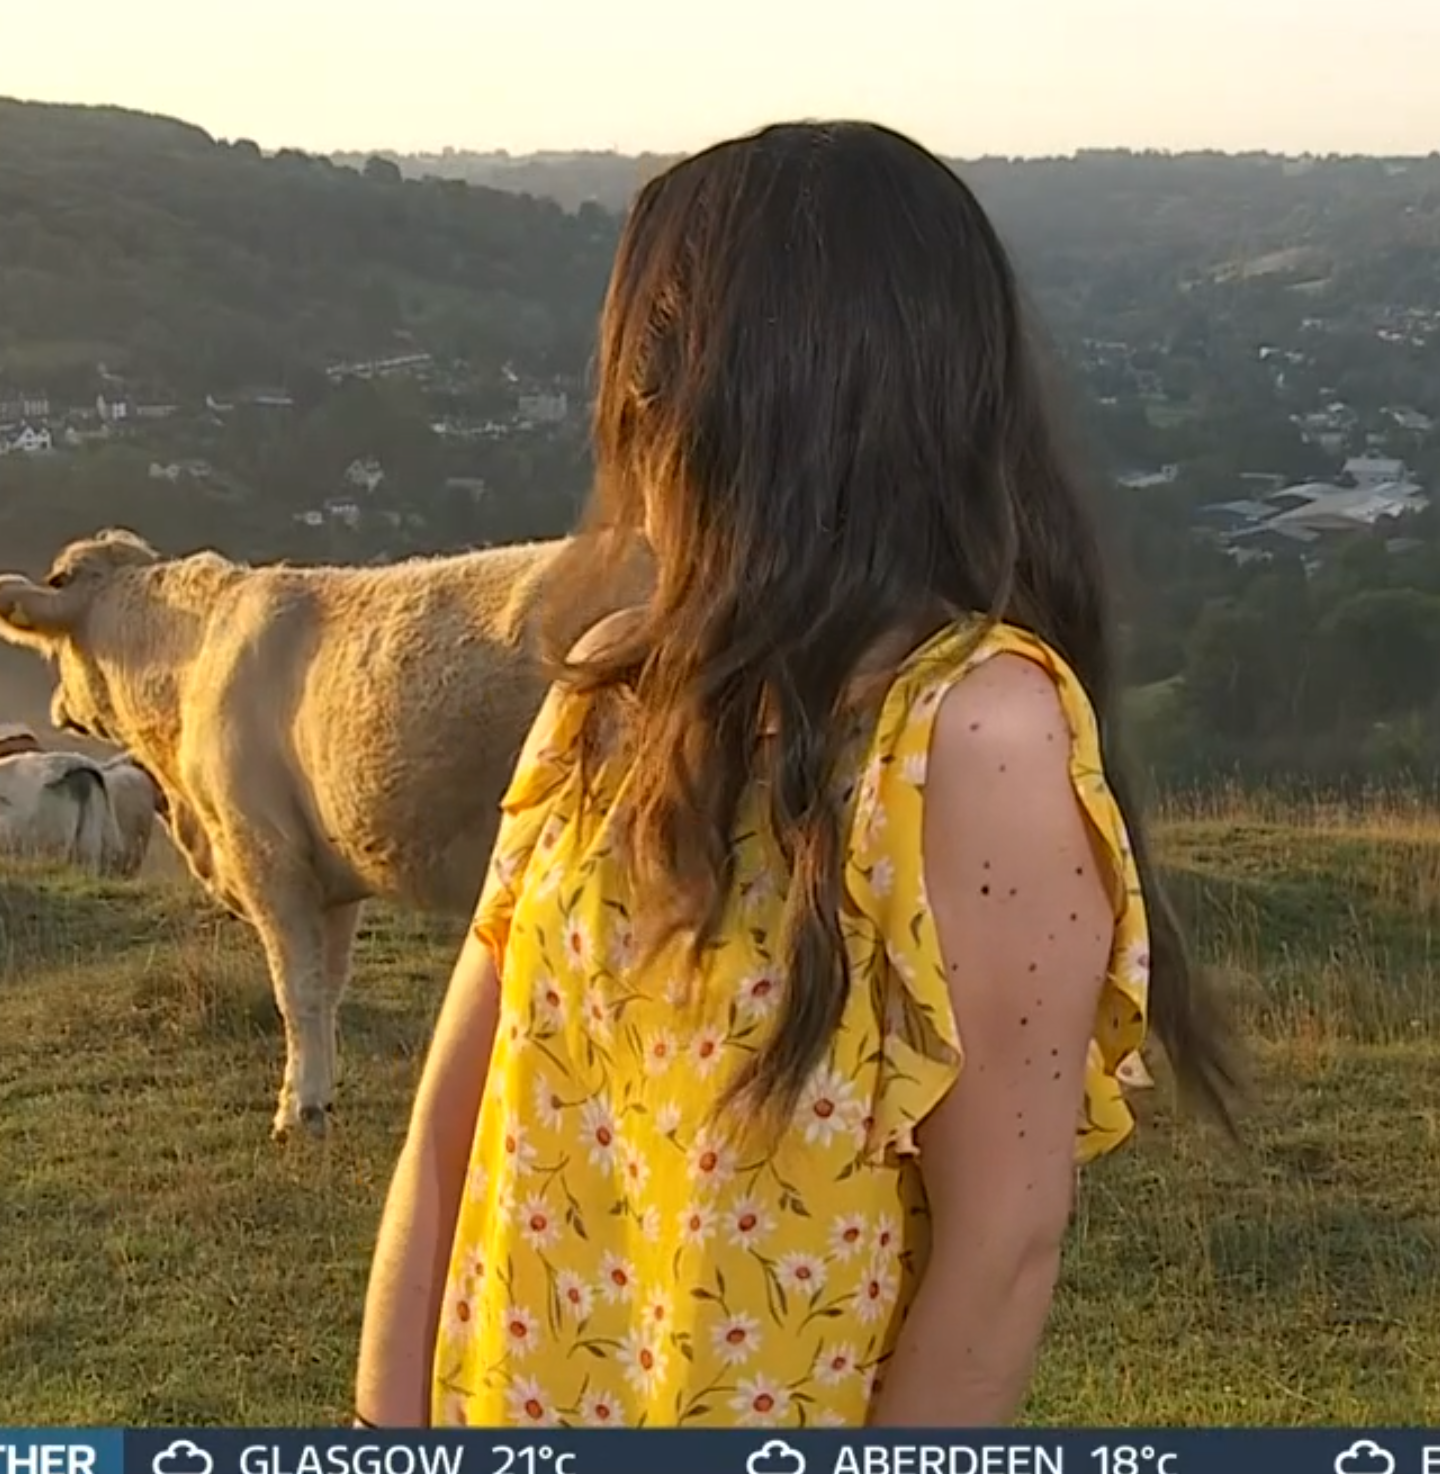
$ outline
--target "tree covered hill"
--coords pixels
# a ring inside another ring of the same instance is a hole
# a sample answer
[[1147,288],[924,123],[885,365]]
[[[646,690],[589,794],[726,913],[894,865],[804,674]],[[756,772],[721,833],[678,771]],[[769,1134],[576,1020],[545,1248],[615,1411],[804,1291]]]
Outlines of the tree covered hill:
[[[1068,291],[1093,310],[1125,310],[1160,284],[1268,280],[1320,284],[1343,274],[1345,289],[1385,300],[1440,288],[1440,153],[1414,158],[1286,158],[1275,155],[1084,150],[1073,157],[1026,160],[999,158],[951,161],[989,207],[1046,293]],[[610,210],[623,210],[641,182],[679,157],[575,151],[516,156],[448,150],[438,154],[384,155],[408,176],[455,179],[555,199],[571,210],[590,200]],[[361,167],[364,156],[339,153],[336,160]]]
[[1285,335],[1307,316],[1342,317],[1384,308],[1440,305],[1440,155],[1420,160],[1341,159],[1291,160],[1266,155],[1087,153],[1068,159],[1024,161],[982,160],[959,166],[1013,243],[1041,293],[1072,320],[1104,336],[1122,336],[1162,293],[1186,305],[1172,326],[1193,329],[1201,314],[1242,316],[1257,334]]
[[[44,566],[60,541],[108,522],[131,524],[171,551],[216,544],[242,557],[359,562],[561,532],[590,480],[583,371],[624,205],[639,179],[667,161],[597,155],[337,161],[219,141],[183,124],[119,110],[0,104],[0,539],[8,561]],[[1147,758],[1176,782],[1233,768],[1337,778],[1381,770],[1440,775],[1440,397],[1440,157],[1394,160],[1089,152],[1068,160],[981,160],[960,166],[995,215],[1062,350],[1097,479],[1117,567],[1128,680],[1143,691],[1136,713]],[[1286,542],[1273,508],[1350,482],[1350,461],[1395,468],[1385,515],[1356,506]],[[325,375],[336,359],[408,359],[394,375]],[[96,401],[118,376],[127,414]]]
[[[950,161],[977,191],[1015,252],[1027,286],[1071,365],[1080,369],[1087,402],[1081,414],[1104,460],[1115,468],[1214,459],[1219,474],[1275,469],[1296,477],[1321,474],[1326,467],[1302,447],[1292,419],[1338,399],[1373,419],[1386,405],[1418,405],[1440,419],[1440,155],[1395,159],[1087,150],[1069,158]],[[455,180],[550,197],[593,218],[604,209],[623,209],[641,181],[672,162],[673,156],[577,152],[516,156],[451,152],[384,158],[408,176]],[[1280,378],[1262,360],[1266,348],[1291,354]]]
[[[0,102],[0,380],[40,379],[54,392],[98,362],[183,387],[294,382],[332,360],[367,356],[410,340],[435,354],[572,374],[585,365],[622,210],[640,181],[670,161],[666,156],[469,154],[327,158],[286,150],[268,157],[248,141],[220,142],[190,124],[119,109]],[[1048,318],[1061,336],[1205,341],[1234,328],[1250,340],[1292,336],[1308,314],[1331,320],[1440,303],[1440,155],[1398,161],[1087,151],[1069,159],[968,161],[960,164],[1013,244]]]
[[[447,148],[440,152],[404,153],[381,150],[378,156],[398,166],[407,177],[453,179],[555,200],[572,212],[589,203],[615,213],[623,212],[642,183],[683,156],[676,154],[625,155],[609,151],[549,151],[526,155],[512,155],[505,150],[481,151]],[[342,150],[331,156],[338,164],[361,169],[370,155]]]
[[46,105],[0,101],[0,378],[42,380],[52,392],[99,361],[179,387],[288,382],[335,359],[373,355],[407,336],[439,355],[510,359],[540,372],[583,368],[614,245],[615,221],[603,212],[568,215],[556,202],[455,182],[407,180],[382,160],[358,171],[291,150],[267,157],[250,141],[218,142],[196,126],[116,108]]

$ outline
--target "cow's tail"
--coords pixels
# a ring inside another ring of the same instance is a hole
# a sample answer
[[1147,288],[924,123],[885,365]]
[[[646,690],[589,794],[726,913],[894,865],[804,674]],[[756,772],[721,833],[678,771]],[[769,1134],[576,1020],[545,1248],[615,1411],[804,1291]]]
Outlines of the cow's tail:
[[98,768],[87,764],[77,764],[46,785],[50,790],[62,793],[75,805],[76,821],[72,846],[72,862],[97,873],[105,868],[116,847],[115,823],[103,775]]

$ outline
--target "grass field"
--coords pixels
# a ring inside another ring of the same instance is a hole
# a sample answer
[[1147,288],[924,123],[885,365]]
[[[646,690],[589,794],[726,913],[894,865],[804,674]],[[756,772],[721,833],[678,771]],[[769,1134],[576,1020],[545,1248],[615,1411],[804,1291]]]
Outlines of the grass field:
[[[10,870],[0,885],[0,1423],[314,1423],[345,1418],[369,1249],[430,1020],[453,954],[456,932],[376,910],[359,949],[357,979],[343,1016],[345,1066],[337,1134],[276,1148],[267,1139],[282,1043],[259,953],[244,927],[213,917],[178,879],[103,886],[53,874]],[[1440,1416],[1440,817],[1396,805],[1281,813],[1221,802],[1166,816],[1163,846],[1202,952],[1234,986],[1257,1051],[1257,1086],[1243,1154],[1196,1124],[1176,1121],[1163,1089],[1147,1101],[1138,1141],[1089,1173],[1029,1417],[1047,1423],[1207,1424],[1416,1423]]]

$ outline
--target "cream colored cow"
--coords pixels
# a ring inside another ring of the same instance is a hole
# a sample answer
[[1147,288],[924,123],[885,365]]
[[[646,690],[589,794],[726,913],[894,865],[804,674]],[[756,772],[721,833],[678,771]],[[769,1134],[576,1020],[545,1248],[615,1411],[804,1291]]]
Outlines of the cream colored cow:
[[[122,746],[161,786],[171,835],[202,885],[260,933],[286,1032],[286,1067],[274,1124],[277,1136],[299,1123],[323,1132],[336,1079],[336,1028],[361,904],[372,895],[454,913],[474,904],[497,829],[500,797],[545,690],[536,622],[540,597],[566,542],[544,542],[367,568],[248,567],[209,552],[168,560],[131,532],[111,530],[63,549],[44,584],[13,576],[0,578],[0,637],[46,654],[59,672],[51,713],[56,725]],[[646,569],[597,608],[575,611],[576,630],[632,601]]]
[[138,872],[147,853],[157,809],[158,790],[152,779],[125,755],[102,762],[75,752],[41,752],[38,742],[29,748],[0,753],[0,855],[68,863],[98,874],[128,877]]

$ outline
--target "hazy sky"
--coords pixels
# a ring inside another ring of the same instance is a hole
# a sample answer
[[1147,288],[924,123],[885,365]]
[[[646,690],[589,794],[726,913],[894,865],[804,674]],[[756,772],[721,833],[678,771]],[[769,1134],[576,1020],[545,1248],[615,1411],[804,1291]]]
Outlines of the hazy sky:
[[45,0],[41,32],[0,52],[0,95],[64,101],[110,102],[183,117],[222,137],[309,148],[597,148],[685,150],[774,118],[825,115],[874,116],[950,154],[1067,152],[1085,146],[1264,148],[1294,152],[1427,152],[1440,147],[1440,2],[1425,0],[736,0],[703,6],[692,0],[249,0],[241,6],[183,0]]

